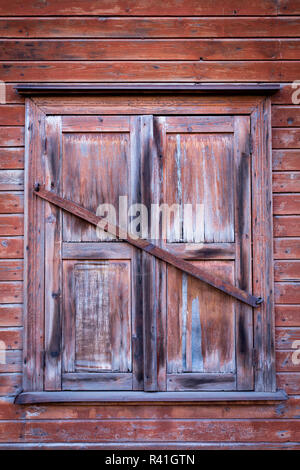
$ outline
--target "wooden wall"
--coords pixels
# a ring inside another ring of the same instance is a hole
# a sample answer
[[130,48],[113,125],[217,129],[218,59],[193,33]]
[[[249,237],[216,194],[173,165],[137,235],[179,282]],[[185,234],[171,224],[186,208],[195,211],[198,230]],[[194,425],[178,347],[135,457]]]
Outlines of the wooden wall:
[[[293,104],[291,82],[300,79],[300,0],[164,0],[88,0],[60,1],[0,0],[0,79],[6,82],[6,104],[0,105],[0,337],[7,345],[8,364],[0,366],[0,447],[54,447],[108,447],[116,440],[121,447],[143,447],[166,448],[166,444],[192,448],[300,448],[300,365],[292,364],[292,342],[300,338],[300,105]],[[21,388],[22,310],[24,108],[24,100],[13,91],[15,82],[60,82],[133,81],[243,82],[248,81],[282,82],[284,88],[272,98],[273,109],[274,247],[275,251],[277,380],[279,387],[288,391],[289,401],[275,405],[245,405],[149,406],[138,405],[118,406],[75,406],[15,406],[12,399]]]

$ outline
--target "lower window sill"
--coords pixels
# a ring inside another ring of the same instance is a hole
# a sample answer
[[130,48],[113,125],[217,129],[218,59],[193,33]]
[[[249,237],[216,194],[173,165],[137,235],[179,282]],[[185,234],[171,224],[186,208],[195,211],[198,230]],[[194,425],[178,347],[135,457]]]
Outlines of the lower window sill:
[[273,392],[153,392],[133,391],[127,392],[95,391],[91,392],[71,391],[58,391],[48,392],[50,391],[21,392],[15,399],[16,404],[53,403],[85,403],[89,402],[114,403],[135,403],[139,402],[150,403],[156,402],[167,403],[177,403],[182,402],[186,403],[205,402],[269,402],[287,400],[288,396],[283,390]]

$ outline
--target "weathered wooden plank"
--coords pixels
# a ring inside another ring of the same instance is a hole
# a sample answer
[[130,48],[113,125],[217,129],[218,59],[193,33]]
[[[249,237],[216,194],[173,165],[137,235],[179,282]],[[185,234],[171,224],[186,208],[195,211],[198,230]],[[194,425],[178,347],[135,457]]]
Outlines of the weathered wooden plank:
[[278,304],[299,304],[300,302],[300,283],[298,282],[276,282],[275,285],[275,302]]
[[[44,210],[45,214],[44,228],[45,232],[45,286],[47,286],[44,296],[45,307],[45,331],[44,386],[45,390],[61,390],[61,366],[62,344],[61,332],[62,316],[62,284],[61,261],[62,225],[62,215],[60,209],[46,202]],[[53,189],[59,193],[61,192],[62,154],[61,116],[50,116],[46,118],[45,131],[47,142],[45,156],[45,162],[44,177],[45,185],[48,190]]]
[[24,198],[22,193],[2,192],[0,194],[0,213],[4,214],[19,213],[23,213],[24,209]]
[[81,82],[99,82],[99,76],[103,82],[129,81],[168,82],[180,81],[185,82],[209,82],[222,81],[226,82],[239,81],[243,82],[272,81],[293,81],[299,70],[299,61],[257,61],[254,68],[251,61],[126,61],[117,62],[111,61],[92,61],[88,62],[80,61],[64,61],[54,62],[48,61],[40,62],[12,61],[0,63],[0,79],[4,81],[17,82],[37,81],[42,82],[55,82],[59,81],[70,82],[74,81]]
[[24,150],[21,148],[16,147],[18,148],[0,148],[0,169],[23,169],[24,167]]
[[0,146],[5,147],[17,147],[24,146],[24,128],[22,127],[18,127],[2,126],[4,127],[0,127]]
[[0,326],[20,326],[22,325],[23,307],[18,304],[13,304],[11,305],[0,305]]
[[[299,341],[300,343],[300,325],[299,327],[287,328],[289,327],[281,328],[277,327],[276,330],[275,338],[276,344],[276,349],[278,350],[294,350],[298,348],[300,350],[299,346],[295,347],[294,345],[294,341]],[[290,353],[292,354],[293,351]],[[300,351],[299,354],[300,356]],[[300,372],[300,367],[299,370]]]
[[296,127],[300,126],[300,112],[299,106],[293,105],[287,106],[272,106],[272,127]]
[[116,390],[132,390],[132,373],[115,373],[107,372],[103,374],[88,372],[90,373],[68,373],[62,375],[62,390],[83,390],[87,391],[92,390],[105,390],[109,391]]
[[300,172],[276,172],[274,173],[273,174],[273,184],[272,186],[273,192],[300,192]]
[[13,282],[9,282],[1,281],[0,286],[1,290],[0,291],[0,303],[22,303],[23,299],[23,283],[18,281]]
[[[225,0],[220,4],[210,0],[204,4],[200,3],[196,0],[190,0],[188,3],[183,0],[170,0],[162,5],[159,0],[152,1],[150,5],[146,0],[142,0],[138,2],[128,2],[124,0],[113,0],[104,3],[100,0],[93,1],[89,0],[79,1],[75,3],[66,0],[63,4],[58,0],[54,0],[49,4],[42,5],[38,4],[26,5],[26,16],[74,16],[87,15],[92,16],[96,15],[103,16],[180,16],[203,16],[207,15],[212,16],[232,16],[241,15],[258,16],[296,15],[300,13],[298,3],[294,0],[280,0],[276,3],[265,0],[252,0],[247,3],[237,5],[234,0]],[[10,4],[5,4],[1,5],[0,12],[0,16],[24,16],[24,9],[22,3],[18,0],[12,0]]]
[[22,388],[21,384],[22,380],[22,376],[21,374],[13,373],[2,373],[4,374],[0,374],[0,396],[14,396],[18,394],[21,390]]
[[24,106],[22,105],[10,105],[4,104],[6,105],[0,105],[0,125],[3,126],[17,126],[24,125],[24,117],[25,119]]
[[78,116],[62,116],[62,132],[129,132],[130,128],[130,116],[107,116],[103,115],[99,116]]
[[8,214],[10,215],[2,215],[1,213],[0,218],[0,235],[3,236],[12,236],[23,235],[24,232],[23,227],[24,223],[24,219],[23,215],[17,214],[19,215]]
[[295,281],[300,280],[300,260],[294,260],[292,261],[276,261],[274,264],[275,281]]
[[19,258],[17,259],[23,258],[23,244],[24,246],[23,238],[5,238],[1,237],[0,240],[0,258]]
[[[0,373],[22,372],[22,351],[20,350],[8,350],[4,351],[5,363],[0,362]],[[0,352],[3,354],[3,351]]]
[[0,190],[22,190],[24,186],[24,171],[22,170],[0,170]]
[[[158,39],[102,40],[71,40],[40,39],[36,40],[0,40],[0,60],[42,61],[57,60],[205,60],[288,60],[299,59],[300,53],[300,39],[262,39],[241,39],[237,40],[227,39],[220,40],[216,39],[179,39],[175,40],[167,39],[162,40]],[[7,122],[3,116],[5,125],[17,125],[17,122]],[[20,111],[19,119],[21,124],[22,116]]]
[[37,442],[62,442],[67,443],[78,442],[78,435],[82,436],[80,442],[112,442],[116,440],[120,443],[159,442],[166,444],[178,441],[179,434],[182,442],[191,441],[195,443],[208,442],[222,442],[229,443],[233,441],[239,443],[248,442],[265,443],[267,435],[268,441],[278,444],[286,442],[291,443],[299,441],[299,423],[295,420],[286,419],[269,421],[259,419],[250,421],[246,420],[189,420],[185,419],[179,420],[150,419],[148,420],[124,420],[121,426],[119,420],[112,420],[60,421],[56,423],[52,421],[30,421],[22,423],[22,429],[16,421],[9,427],[7,422],[0,422],[0,430],[1,442]]
[[274,149],[289,148],[299,148],[300,146],[300,129],[290,128],[274,128],[272,134],[272,145]]
[[275,376],[274,321],[273,309],[274,295],[273,264],[272,202],[272,178],[271,123],[271,107],[270,98],[261,102],[257,109],[251,116],[251,133],[253,138],[254,148],[252,154],[252,193],[257,196],[252,198],[252,222],[253,256],[252,263],[253,293],[262,296],[265,300],[260,308],[260,313],[254,316],[254,347],[257,353],[255,372],[255,390],[275,391],[276,387]]
[[[236,253],[235,274],[236,286],[251,292],[252,286],[251,247],[252,242],[251,225],[251,159],[249,146],[250,138],[250,118],[244,117],[235,117],[234,126],[234,173],[235,195],[235,233]],[[254,380],[253,357],[252,353],[253,347],[253,310],[248,306],[240,304],[235,306],[236,350],[236,367],[237,371],[236,384],[237,390],[251,390],[254,386]]]
[[289,215],[300,214],[300,195],[298,194],[274,194],[273,197],[273,214],[276,215]]
[[23,261],[21,260],[0,260],[0,280],[3,281],[18,280],[22,280],[23,278]]
[[37,390],[43,388],[43,363],[44,337],[44,264],[44,203],[34,196],[32,187],[38,179],[42,178],[44,171],[45,137],[45,116],[41,111],[29,98],[26,102],[26,126],[25,169],[25,203],[24,218],[25,222],[24,235],[24,284],[26,288],[24,292],[24,327],[24,353],[23,390]]
[[299,419],[299,414],[300,396],[291,396],[285,401],[265,404],[257,402],[253,407],[253,402],[233,403],[227,402],[225,407],[217,403],[210,403],[208,407],[206,403],[170,403],[166,404],[152,403],[150,407],[149,404],[138,403],[116,404],[112,406],[107,406],[107,404],[95,403],[92,406],[87,403],[68,403],[68,407],[53,403],[49,404],[45,403],[41,406],[35,405],[33,413],[31,406],[18,405],[12,402],[12,398],[6,398],[2,397],[0,400],[0,420],[17,420],[21,417],[29,421],[36,421],[67,420],[72,421],[76,420],[97,419],[116,419],[120,420],[125,419],[159,419],[163,417],[167,419],[273,419]]
[[275,308],[275,316],[276,326],[299,326],[300,324],[300,306],[298,305],[276,305]]
[[300,385],[300,373],[296,372],[290,373],[292,372],[283,373],[281,372],[276,375],[277,383],[277,385],[279,389],[284,389],[287,393],[292,395],[296,395],[299,393]]
[[[300,353],[296,353],[292,350],[287,351],[279,350],[281,351],[276,351],[276,363],[277,371],[280,372],[300,372],[300,367],[299,363]],[[297,354],[297,359],[296,362],[293,358],[294,353],[295,355]]]
[[290,171],[288,170],[295,171],[300,170],[300,150],[273,150],[272,154],[273,156],[273,171]]
[[294,216],[289,215],[285,216],[275,216],[273,217],[274,229],[274,236],[277,237],[293,237],[300,236],[300,216]]
[[233,17],[199,17],[161,17],[157,18],[145,17],[125,18],[111,17],[102,18],[84,17],[79,18],[73,17],[54,17],[0,18],[0,36],[4,38],[124,38],[195,38],[225,37],[236,38],[265,37],[269,38],[290,37],[295,37],[299,36],[300,21],[298,17]]
[[20,328],[0,328],[0,341],[4,342],[5,344],[5,349],[9,350],[22,349],[22,329]]
[[64,242],[62,245],[62,258],[65,259],[110,259],[131,259],[133,252],[133,248],[124,242],[105,242],[105,244],[98,242],[81,242],[80,244],[75,242]]
[[300,258],[300,238],[275,238],[274,241],[274,259],[296,259]]

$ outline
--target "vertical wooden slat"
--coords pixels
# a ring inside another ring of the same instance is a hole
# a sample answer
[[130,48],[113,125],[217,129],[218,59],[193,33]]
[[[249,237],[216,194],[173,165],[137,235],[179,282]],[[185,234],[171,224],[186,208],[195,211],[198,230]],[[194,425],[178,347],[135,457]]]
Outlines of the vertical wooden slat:
[[[158,378],[159,377],[160,387],[164,389],[165,385],[163,370],[165,366],[165,362],[162,357],[158,357],[158,349],[162,355],[162,344],[164,341],[164,329],[166,296],[165,291],[166,268],[165,263],[161,262],[150,255],[143,252],[142,258],[143,274],[143,307],[144,329],[144,390],[149,391],[155,391],[159,389]],[[141,183],[142,187],[142,202],[148,209],[148,227],[152,226],[150,214],[151,204],[159,204],[160,200],[160,185],[158,184],[160,171],[159,157],[162,143],[160,141],[158,128],[154,131],[153,116],[150,115],[141,117],[142,179]],[[158,329],[160,324],[163,328],[158,339]],[[160,241],[155,240],[156,243]]]
[[256,355],[257,361],[255,375],[255,391],[276,391],[274,334],[274,324],[273,305],[274,301],[273,274],[272,215],[271,142],[271,122],[270,118],[271,108],[270,99],[264,99],[252,114],[251,119],[251,133],[253,137],[252,174],[252,183],[253,193],[252,202],[253,258],[253,294],[265,298],[259,309],[255,309],[254,326]]
[[[252,288],[251,263],[251,197],[250,164],[250,150],[249,146],[250,132],[250,122],[249,117],[237,116],[234,121],[235,128],[234,141],[234,153],[235,207],[235,236],[236,258],[235,266],[236,284],[241,289],[251,292]],[[236,302],[236,352],[237,386],[237,390],[251,390],[253,386],[253,315],[252,308],[240,302]]]
[[43,386],[43,369],[44,303],[44,202],[33,194],[32,189],[36,181],[43,181],[43,174],[45,135],[45,115],[29,98],[26,102],[26,130],[25,137],[26,141],[25,164],[25,206],[24,210],[25,216],[24,255],[24,314],[26,318],[24,333],[24,361],[23,390],[28,391],[41,390]]
[[[61,299],[62,295],[61,274],[61,250],[62,228],[62,214],[60,209],[49,203],[45,203],[45,314],[45,359],[44,386],[45,390],[61,390]],[[61,190],[62,150],[61,141],[62,137],[60,116],[49,116],[46,120],[46,138],[45,187],[49,190],[53,190],[59,194]]]
[[[143,283],[142,272],[142,254],[140,250],[134,248],[131,263],[131,285],[132,305],[131,309],[132,315],[132,348],[133,390],[143,390],[144,386],[144,377],[143,326],[143,294],[142,287]],[[137,116],[130,117],[130,193],[128,203],[133,204],[139,203],[141,199],[141,117]]]

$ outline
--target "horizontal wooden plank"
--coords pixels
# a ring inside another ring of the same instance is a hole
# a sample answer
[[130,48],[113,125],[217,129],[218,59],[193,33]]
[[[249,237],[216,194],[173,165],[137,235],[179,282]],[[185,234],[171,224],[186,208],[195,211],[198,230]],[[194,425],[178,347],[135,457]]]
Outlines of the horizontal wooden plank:
[[209,0],[205,2],[200,2],[196,0],[170,0],[162,4],[159,0],[152,0],[150,3],[146,0],[135,1],[121,0],[110,0],[109,2],[101,0],[80,0],[75,3],[69,0],[62,2],[59,0],[52,0],[51,3],[29,3],[25,8],[19,0],[10,0],[12,2],[0,4],[0,16],[23,16],[26,12],[26,16],[76,16],[85,15],[92,16],[96,15],[103,16],[201,16],[209,15],[216,16],[254,15],[255,16],[300,15],[300,8],[297,1],[293,0],[279,0],[275,2],[268,0],[251,0],[237,4],[235,0],[224,0],[220,2]]
[[275,261],[274,264],[274,272],[275,278],[274,276],[275,281],[295,281],[300,280],[300,260],[295,260],[291,261]]
[[[300,104],[299,85],[296,84],[298,83],[283,83],[278,91],[272,95],[271,100],[273,105],[296,105]],[[294,82],[294,80],[291,81]]]
[[24,106],[20,105],[9,105],[4,104],[0,105],[0,125],[3,126],[16,126],[23,125],[24,123],[25,117],[25,113]]
[[295,259],[300,258],[300,238],[277,238],[279,239],[274,239],[274,259]]
[[23,238],[10,238],[0,237],[0,259],[11,258],[16,258],[20,259],[23,258],[23,248],[24,242]]
[[0,284],[0,303],[22,303],[23,299],[23,283],[18,281],[12,282],[7,282],[1,281]]
[[101,132],[101,131],[108,132],[129,132],[130,128],[130,118],[127,116],[112,117],[103,115],[105,116],[62,116],[62,132],[82,132],[86,131]]
[[13,190],[22,190],[24,186],[24,171],[22,170],[0,170],[0,190],[6,190],[4,191]]
[[22,349],[22,328],[0,328],[0,341],[2,341],[5,345],[5,349],[10,350],[18,349]]
[[300,326],[300,305],[276,305],[275,308],[275,322],[276,326]]
[[299,70],[299,61],[257,61],[254,68],[252,61],[139,61],[106,61],[102,62],[88,61],[65,61],[55,62],[47,61],[41,62],[11,61],[0,64],[0,79],[4,81],[11,81],[25,82],[29,81],[50,82],[56,82],[60,81],[69,82],[75,81],[82,82],[100,82],[99,78],[104,82],[128,81],[167,82],[181,81],[194,82],[214,82],[218,81],[229,82],[239,81],[243,82],[260,81],[270,82],[279,81],[293,81]]
[[16,127],[2,126],[4,127],[0,127],[0,146],[6,147],[23,146],[24,146],[24,128],[22,127]]
[[300,214],[300,194],[274,194],[273,199],[273,214],[276,215],[289,215]]
[[142,39],[136,40],[132,39],[122,40],[115,39],[103,40],[65,40],[48,39],[44,40],[0,40],[0,60],[42,61],[53,60],[57,61],[74,60],[297,60],[300,56],[300,39],[220,39],[179,39],[175,40],[169,39]]
[[276,374],[277,386],[279,389],[284,389],[287,393],[292,395],[296,395],[299,393],[300,387],[300,373],[296,372],[290,373],[292,372],[288,372],[286,373],[278,373]]
[[62,244],[62,258],[65,259],[128,259],[132,258],[133,252],[133,248],[126,243],[118,242],[110,242],[102,243],[92,242],[72,243],[68,242]]
[[[18,280],[22,280],[23,278],[23,261],[21,260],[0,260],[0,280],[3,281]],[[1,325],[1,321],[0,319],[0,323]]]
[[10,214],[11,213],[23,213],[24,211],[24,198],[23,193],[19,192],[18,193],[6,192],[1,192],[0,195],[0,213]]
[[22,351],[20,350],[5,350],[5,352],[1,352],[5,362],[0,361],[0,373],[9,372],[9,373],[14,372],[21,372],[22,370]]
[[260,420],[189,420],[185,419],[179,420],[149,419],[151,420],[125,420],[120,423],[118,420],[86,420],[70,421],[64,420],[56,422],[52,421],[26,421],[18,423],[0,422],[0,442],[62,442],[77,442],[80,435],[80,442],[115,442],[119,443],[130,442],[134,443],[143,442],[173,442],[177,444],[180,435],[180,441],[205,442],[212,442],[216,443],[223,442],[266,442],[266,438],[271,442],[278,443],[289,442],[299,442],[300,434],[300,428],[297,420],[287,420],[283,419],[270,421]]
[[[300,372],[300,365],[297,360],[293,360],[293,354],[297,354],[294,351],[276,351],[276,370],[279,372]],[[297,355],[297,359],[300,358],[300,351],[298,355]]]
[[23,215],[17,214],[19,215],[10,215],[12,214],[6,215],[8,214],[2,215],[0,213],[0,235],[2,236],[6,236],[23,235],[24,231],[24,219]]
[[274,292],[275,290],[275,303],[280,304],[299,304],[300,302],[300,283],[298,282],[276,282]]
[[169,17],[161,18],[150,17],[122,18],[117,17],[97,18],[90,17],[40,18],[36,17],[20,18],[0,18],[0,36],[4,38],[124,38],[210,38],[227,37],[231,38],[254,37],[299,37],[300,19],[296,17],[267,17],[210,17],[206,18],[200,17],[181,17],[175,18]]
[[272,127],[296,127],[300,126],[300,107],[294,104],[289,106],[272,106]]
[[0,396],[14,396],[21,392],[22,386],[22,375],[17,373],[1,373],[0,376]]
[[[290,350],[294,350],[299,349],[299,358],[300,356],[300,330],[300,326],[298,327],[277,327],[276,329],[275,340],[275,345],[277,350]],[[293,343],[298,340],[299,344],[297,346]],[[299,370],[300,372],[300,367]]]
[[300,192],[300,172],[274,172],[272,178],[273,178],[272,189],[274,193],[279,192]]
[[285,216],[274,216],[273,219],[274,236],[277,237],[291,237],[300,236],[300,216],[296,215],[295,216],[289,215]]
[[10,305],[0,305],[0,325],[1,327],[6,326],[21,326],[22,324],[23,309],[21,305],[17,304],[14,304]]
[[0,169],[23,169],[24,167],[24,148],[20,148],[16,147],[18,148],[0,148]]
[[107,404],[95,403],[92,406],[84,403],[76,404],[69,403],[68,406],[62,406],[54,403],[48,404],[45,403],[41,406],[34,406],[34,413],[31,406],[27,406],[14,404],[10,398],[0,399],[0,420],[17,420],[21,418],[31,421],[48,420],[67,420],[106,419],[159,419],[163,418],[168,419],[254,419],[278,419],[282,418],[295,419],[299,419],[300,396],[291,396],[288,400],[280,403],[268,404],[256,403],[254,407],[253,404],[245,402],[241,403],[227,403],[225,407],[217,403],[210,403],[208,407],[206,403],[197,403],[189,404],[182,403],[170,404],[162,404],[152,403],[151,406],[138,403],[116,404],[112,406],[107,406]]
[[272,150],[273,166],[273,171],[287,171],[291,170],[300,171],[300,150]]
[[69,373],[63,374],[62,379],[62,390],[82,390],[86,391],[91,390],[132,390],[133,385],[132,382],[132,373],[114,373],[106,372],[101,374],[97,373]]
[[290,128],[274,128],[272,132],[272,145],[274,149],[279,148],[300,148],[300,129]]

